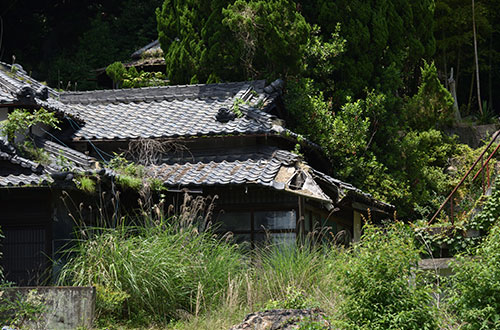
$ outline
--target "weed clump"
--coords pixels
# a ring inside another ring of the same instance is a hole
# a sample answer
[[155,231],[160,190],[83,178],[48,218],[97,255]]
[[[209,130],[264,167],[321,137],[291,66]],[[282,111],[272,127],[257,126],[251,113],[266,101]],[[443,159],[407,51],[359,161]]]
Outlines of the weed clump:
[[85,227],[80,231],[79,238],[68,252],[72,257],[62,270],[59,279],[59,284],[80,285],[95,285],[98,290],[97,312],[101,320],[107,321],[128,319],[140,324],[162,322],[167,322],[182,315],[197,315],[216,306],[220,301],[232,277],[240,274],[245,258],[237,247],[216,236],[199,221],[203,220],[198,210],[194,210],[188,205],[184,205],[184,214],[167,218],[161,216],[133,225],[124,223],[131,220],[124,218],[118,226],[110,228]]
[[475,257],[466,256],[465,254],[458,257],[456,262],[452,266],[454,273],[451,280],[452,284],[452,289],[450,293],[449,305],[456,316],[464,323],[463,329],[500,329],[500,224],[497,222],[492,228],[488,236],[479,246],[475,252]]

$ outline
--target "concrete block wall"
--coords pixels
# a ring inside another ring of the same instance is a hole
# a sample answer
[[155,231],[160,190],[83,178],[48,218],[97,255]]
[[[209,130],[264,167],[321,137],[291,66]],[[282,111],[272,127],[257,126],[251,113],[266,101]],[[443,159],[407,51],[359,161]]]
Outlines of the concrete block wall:
[[96,292],[95,287],[13,287],[11,288],[4,288],[0,290],[2,293],[1,299],[17,299],[18,293],[25,299],[31,292],[31,296],[35,295],[44,306],[42,315],[25,326],[26,328],[33,329],[70,330],[80,328],[91,328],[93,323],[95,311]]

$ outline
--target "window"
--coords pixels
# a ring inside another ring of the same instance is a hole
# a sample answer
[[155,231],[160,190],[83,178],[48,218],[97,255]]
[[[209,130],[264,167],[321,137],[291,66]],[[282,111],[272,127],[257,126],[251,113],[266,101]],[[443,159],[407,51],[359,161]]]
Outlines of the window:
[[243,213],[245,212],[232,212],[230,213],[224,213],[220,215],[218,220],[220,225],[220,229],[224,231],[251,231],[251,213],[249,212]]
[[296,219],[295,210],[289,211],[275,211],[255,212],[254,217],[255,229],[277,230],[282,229],[295,229],[296,225]]
[[261,242],[265,242],[273,244],[290,244],[295,242],[296,236],[296,210],[287,210],[285,211],[265,211],[243,212],[227,212],[220,215],[218,219],[219,225],[219,231],[222,233],[229,231],[233,232],[235,237],[235,242],[250,241],[253,243]]

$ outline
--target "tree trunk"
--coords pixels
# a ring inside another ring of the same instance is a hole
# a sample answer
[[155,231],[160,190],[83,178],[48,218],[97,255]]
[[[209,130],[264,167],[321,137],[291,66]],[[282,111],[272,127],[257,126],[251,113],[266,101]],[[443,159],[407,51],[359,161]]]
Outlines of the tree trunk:
[[489,55],[489,70],[488,84],[489,104],[489,109],[494,109],[493,105],[492,86],[492,73],[493,69],[492,64],[492,54],[493,50],[492,46],[493,36],[493,31],[490,36]]
[[467,114],[470,115],[470,111],[472,100],[473,91],[474,83],[474,71],[472,71],[469,94],[467,109]]
[[456,87],[455,80],[453,76],[453,68],[452,66],[450,76],[447,80],[448,86],[449,86],[449,90],[454,100],[454,105],[453,103],[455,122],[460,124],[461,120],[461,115],[459,110],[457,97],[456,92]]
[[476,73],[476,77],[477,95],[480,114],[483,115],[482,103],[481,99],[480,90],[480,82],[479,71],[478,60],[477,41],[476,30],[475,21],[475,17],[474,0],[472,0],[472,11],[473,27],[474,47],[475,61]]

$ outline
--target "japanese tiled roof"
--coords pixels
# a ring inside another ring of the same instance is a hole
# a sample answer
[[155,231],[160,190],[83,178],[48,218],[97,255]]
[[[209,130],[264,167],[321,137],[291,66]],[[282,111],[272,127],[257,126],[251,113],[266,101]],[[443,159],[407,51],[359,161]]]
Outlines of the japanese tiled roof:
[[81,92],[58,92],[45,86],[29,76],[20,68],[0,63],[0,105],[27,106],[43,107],[70,119],[75,130],[71,138],[75,140],[102,140],[148,138],[168,138],[218,135],[282,133],[284,129],[269,112],[274,105],[277,97],[281,92],[283,82],[279,80],[266,87],[264,81],[257,81],[196,85],[184,85],[111,90],[101,90]]
[[[139,70],[143,69],[146,67],[157,67],[158,71],[165,71],[160,68],[165,66],[165,60],[163,52],[160,45],[159,40],[155,40],[131,54],[131,61],[122,63],[127,68],[131,67],[135,67]],[[99,75],[106,75],[106,67],[102,67],[94,71]]]
[[259,150],[231,150],[226,153],[214,155],[208,155],[178,158],[168,158],[165,163],[157,166],[154,165],[149,167],[148,173],[154,177],[161,179],[168,186],[184,186],[215,185],[253,183],[266,186],[274,186],[283,189],[283,184],[279,184],[273,180],[282,165],[291,165],[298,160],[298,156],[287,151],[270,148],[263,148]]
[[0,61],[0,106],[33,107],[43,107],[64,116],[70,116],[80,121],[76,113],[70,108],[66,106],[59,101],[59,93],[53,89],[46,86],[30,76],[18,65],[10,65]]
[[42,165],[25,158],[17,154],[14,148],[1,139],[0,140],[0,164],[5,161],[4,165],[0,166],[0,187],[22,186],[29,185],[45,185],[52,181],[52,180]]
[[331,204],[333,200],[321,190],[312,177],[312,169],[297,155],[288,151],[267,146],[254,149],[250,148],[244,148],[237,150],[228,150],[227,152],[214,155],[190,156],[179,158],[170,158],[164,163],[147,167],[147,172],[150,176],[161,180],[165,186],[179,188],[184,187],[238,185],[257,185],[285,191],[315,199]]
[[157,66],[165,66],[165,61],[162,49],[158,40],[156,40],[134,52],[131,56],[132,60],[131,62],[124,63],[124,67],[129,67],[134,66],[134,67]]
[[[84,123],[71,137],[75,140],[102,140],[146,138],[170,138],[216,135],[253,134],[280,132],[284,130],[267,111],[272,107],[281,87],[279,82],[266,87],[264,81],[252,81],[232,83],[199,85],[185,85],[83,92],[60,93],[60,100],[82,119]],[[238,111],[242,113],[239,117],[234,115]]]
[[[52,184],[57,180],[72,180],[74,172],[92,172],[95,164],[95,160],[77,151],[54,142],[39,138],[35,140],[37,147],[44,149],[48,156],[47,162],[44,165],[21,156],[13,146],[0,138],[0,161],[7,162],[8,166],[0,166],[0,187],[31,186],[46,186]],[[110,171],[101,170],[102,174],[106,174]]]

